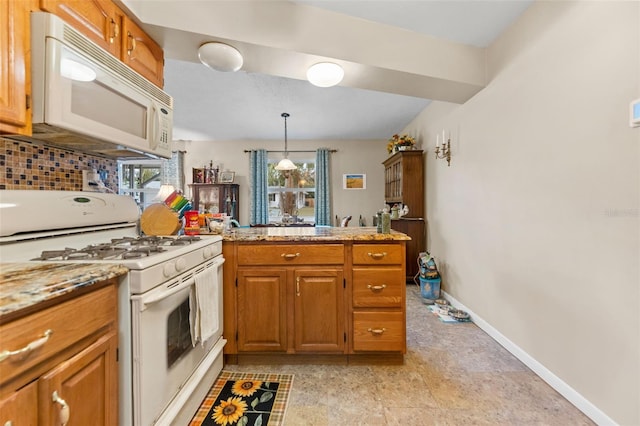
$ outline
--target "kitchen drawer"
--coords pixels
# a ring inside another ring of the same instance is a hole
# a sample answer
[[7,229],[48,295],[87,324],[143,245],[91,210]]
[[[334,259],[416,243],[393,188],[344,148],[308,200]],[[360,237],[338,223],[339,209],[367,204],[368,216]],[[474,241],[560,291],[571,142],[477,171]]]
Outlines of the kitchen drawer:
[[237,249],[237,259],[238,265],[295,265],[344,264],[344,246],[341,244],[315,244],[311,245],[297,244],[288,244],[284,245],[276,244],[251,244],[249,245],[240,245]]
[[405,330],[404,313],[401,311],[393,312],[384,311],[380,312],[353,312],[353,347],[354,351],[364,351],[405,352]]
[[404,261],[402,246],[397,244],[354,244],[353,249],[353,265],[385,265],[402,264]]
[[357,308],[366,307],[384,307],[401,308],[403,297],[406,288],[404,272],[401,267],[394,268],[358,267],[353,267],[353,306]]
[[117,316],[117,295],[115,286],[111,285],[27,316],[0,326],[0,352],[7,350],[12,351],[27,347],[30,343],[42,338],[48,329],[52,332],[47,340],[31,351],[26,351],[22,357],[18,355],[7,358],[0,362],[0,376],[3,382],[11,380],[32,367],[44,361],[112,323]]

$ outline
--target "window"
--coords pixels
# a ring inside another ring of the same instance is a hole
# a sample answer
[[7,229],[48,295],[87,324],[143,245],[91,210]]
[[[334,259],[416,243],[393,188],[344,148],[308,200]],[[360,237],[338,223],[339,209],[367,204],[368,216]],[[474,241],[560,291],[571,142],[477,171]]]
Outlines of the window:
[[315,219],[315,158],[293,158],[290,154],[290,158],[298,169],[287,172],[275,171],[275,166],[282,157],[282,153],[269,153],[268,166],[268,172],[269,222],[282,222],[283,217],[291,216],[307,222],[313,223]]
[[119,193],[122,195],[130,195],[135,199],[139,207],[143,210],[151,204],[155,202],[154,198],[158,192],[163,178],[162,173],[162,160],[128,160],[119,162]]

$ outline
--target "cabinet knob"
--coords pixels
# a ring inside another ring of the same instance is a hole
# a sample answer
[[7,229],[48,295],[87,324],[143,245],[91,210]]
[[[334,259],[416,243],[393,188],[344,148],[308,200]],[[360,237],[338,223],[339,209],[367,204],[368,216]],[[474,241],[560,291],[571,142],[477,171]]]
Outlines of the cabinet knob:
[[384,258],[387,254],[386,252],[378,253],[373,253],[369,252],[368,255],[369,256],[374,259],[377,260]]
[[374,292],[381,291],[386,288],[386,284],[381,284],[383,285],[367,285],[367,288]]
[[26,358],[32,351],[44,345],[48,341],[49,337],[54,333],[49,329],[44,332],[43,336],[29,343],[24,347],[20,349],[12,351],[6,350],[0,352],[0,362],[1,362],[8,358],[15,357],[19,360]]
[[366,330],[374,335],[382,335],[386,330],[386,328],[376,329],[368,328],[368,330]]

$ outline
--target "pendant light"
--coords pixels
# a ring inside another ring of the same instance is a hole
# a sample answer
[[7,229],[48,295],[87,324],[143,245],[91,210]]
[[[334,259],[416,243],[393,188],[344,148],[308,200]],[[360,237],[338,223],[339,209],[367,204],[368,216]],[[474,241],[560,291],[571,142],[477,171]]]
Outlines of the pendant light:
[[287,118],[290,114],[283,112],[280,116],[284,118],[285,140],[285,144],[284,157],[275,167],[276,170],[282,171],[286,171],[295,170],[296,168],[295,164],[290,160],[288,159],[287,140]]

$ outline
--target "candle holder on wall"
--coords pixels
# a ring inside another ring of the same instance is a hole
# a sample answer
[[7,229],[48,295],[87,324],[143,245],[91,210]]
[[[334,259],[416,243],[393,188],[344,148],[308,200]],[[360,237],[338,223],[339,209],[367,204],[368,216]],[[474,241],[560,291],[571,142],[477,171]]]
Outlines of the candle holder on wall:
[[449,138],[445,140],[445,133],[443,129],[442,143],[443,142],[441,147],[440,142],[440,137],[438,133],[437,137],[437,141],[435,151],[435,159],[446,159],[448,167],[450,164],[451,160],[450,137],[449,133]]

